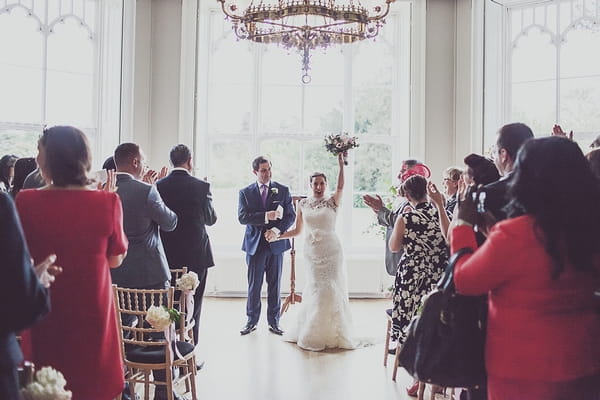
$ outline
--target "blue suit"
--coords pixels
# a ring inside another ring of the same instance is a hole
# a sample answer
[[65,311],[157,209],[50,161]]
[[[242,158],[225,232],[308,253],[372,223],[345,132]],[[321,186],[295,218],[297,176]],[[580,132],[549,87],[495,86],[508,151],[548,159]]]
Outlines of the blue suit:
[[[272,181],[269,186],[266,202],[264,207],[259,188],[256,182],[239,191],[238,219],[240,223],[246,226],[242,249],[246,254],[246,260],[248,267],[248,289],[247,312],[248,322],[256,325],[260,317],[261,303],[260,297],[264,275],[266,275],[268,295],[268,305],[267,316],[269,325],[277,325],[279,320],[281,299],[280,292],[283,253],[291,248],[289,240],[280,240],[268,243],[264,237],[264,233],[271,228],[277,228],[283,234],[293,223],[295,219],[295,212],[293,208],[291,196],[288,187]],[[265,222],[265,215],[267,211],[275,210],[280,204],[283,209],[283,215],[281,219]]]

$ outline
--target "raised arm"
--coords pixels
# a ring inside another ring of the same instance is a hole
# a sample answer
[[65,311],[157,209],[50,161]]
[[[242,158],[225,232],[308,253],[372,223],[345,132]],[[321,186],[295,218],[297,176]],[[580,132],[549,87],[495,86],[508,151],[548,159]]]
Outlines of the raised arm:
[[448,241],[448,228],[450,224],[450,220],[446,211],[444,207],[444,200],[441,193],[433,182],[429,182],[427,188],[428,195],[432,202],[436,207],[438,212],[439,222],[441,232],[446,241]]
[[334,201],[337,206],[340,206],[340,204],[343,192],[344,184],[344,165],[343,156],[340,152],[340,154],[338,154],[338,161],[339,169],[337,185],[336,190],[333,196]]

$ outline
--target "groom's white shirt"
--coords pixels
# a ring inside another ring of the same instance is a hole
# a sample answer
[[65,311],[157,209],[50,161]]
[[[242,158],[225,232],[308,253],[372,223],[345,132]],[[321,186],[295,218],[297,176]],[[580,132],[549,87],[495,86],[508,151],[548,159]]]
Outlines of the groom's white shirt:
[[[278,228],[274,227],[269,230],[273,231],[278,237],[281,233],[281,232]],[[265,211],[264,221],[266,226],[269,222],[267,215],[267,211]],[[261,192],[261,187],[263,184],[257,180],[256,182],[258,186],[259,191],[259,195]],[[268,191],[271,184],[271,181],[268,182],[263,185],[266,185]],[[268,197],[268,192],[267,195]]]

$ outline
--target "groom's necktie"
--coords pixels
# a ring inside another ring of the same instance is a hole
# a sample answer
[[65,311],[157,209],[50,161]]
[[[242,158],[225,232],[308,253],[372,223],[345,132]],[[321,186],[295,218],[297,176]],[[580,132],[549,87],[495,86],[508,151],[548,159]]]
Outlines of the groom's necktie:
[[268,190],[268,186],[264,184],[262,184],[261,187],[261,195],[263,207],[266,207],[266,202]]

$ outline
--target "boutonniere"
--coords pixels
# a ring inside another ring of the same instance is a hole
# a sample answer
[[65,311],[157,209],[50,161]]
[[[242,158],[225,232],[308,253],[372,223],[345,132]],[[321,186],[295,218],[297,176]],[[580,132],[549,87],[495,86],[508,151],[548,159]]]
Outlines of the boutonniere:
[[272,194],[275,195],[279,194],[278,193],[278,188],[276,187],[274,187],[270,189]]

